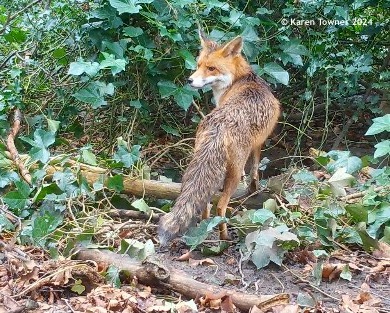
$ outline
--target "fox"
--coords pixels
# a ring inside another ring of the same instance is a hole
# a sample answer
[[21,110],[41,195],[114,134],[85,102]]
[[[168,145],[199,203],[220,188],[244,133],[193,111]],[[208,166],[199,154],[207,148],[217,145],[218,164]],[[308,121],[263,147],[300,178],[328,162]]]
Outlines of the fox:
[[[197,61],[197,69],[188,79],[189,86],[200,89],[206,86],[211,86],[216,106],[199,124],[196,134],[193,156],[182,178],[181,190],[170,212],[161,217],[158,226],[158,236],[160,247],[165,247],[170,241],[186,232],[188,228],[196,224],[199,215],[208,216],[206,209],[213,195],[222,187],[221,195],[217,204],[217,215],[224,217],[231,197],[238,185],[248,159],[252,161],[250,165],[251,169],[248,190],[249,194],[255,192],[259,186],[259,175],[258,170],[260,159],[261,148],[276,126],[281,112],[281,105],[266,82],[254,73],[249,63],[242,54],[243,46],[243,38],[239,36],[228,42],[220,44],[208,38],[203,31],[199,29],[199,36],[201,47]],[[229,240],[226,223],[219,225],[219,236],[221,240]]]

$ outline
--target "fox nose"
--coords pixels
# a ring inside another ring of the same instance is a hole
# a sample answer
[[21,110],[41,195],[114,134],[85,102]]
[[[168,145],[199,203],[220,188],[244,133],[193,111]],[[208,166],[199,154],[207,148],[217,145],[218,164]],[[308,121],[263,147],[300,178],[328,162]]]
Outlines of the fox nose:
[[188,78],[187,82],[190,84],[194,83],[193,82],[193,78],[189,77],[191,78]]

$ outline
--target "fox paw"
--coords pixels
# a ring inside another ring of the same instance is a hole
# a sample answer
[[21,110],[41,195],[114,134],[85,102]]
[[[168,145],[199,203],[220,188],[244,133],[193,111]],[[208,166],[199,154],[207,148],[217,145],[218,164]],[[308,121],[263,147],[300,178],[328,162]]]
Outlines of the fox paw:
[[251,180],[250,184],[247,190],[248,190],[248,194],[252,194],[256,192],[259,188],[259,181],[257,180]]

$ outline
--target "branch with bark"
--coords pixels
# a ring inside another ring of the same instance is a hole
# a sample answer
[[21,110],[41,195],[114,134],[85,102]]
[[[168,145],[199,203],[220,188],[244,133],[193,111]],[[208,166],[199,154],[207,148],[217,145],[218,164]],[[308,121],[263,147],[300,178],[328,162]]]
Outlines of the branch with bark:
[[90,260],[101,264],[102,263],[113,265],[119,269],[129,272],[132,277],[137,279],[139,283],[156,287],[162,287],[179,293],[188,298],[193,299],[203,296],[217,296],[221,298],[225,296],[229,296],[236,307],[244,311],[249,311],[251,308],[256,307],[265,311],[270,308],[279,305],[289,303],[289,295],[284,293],[272,295],[254,295],[233,290],[232,288],[225,288],[196,281],[185,273],[161,262],[153,259],[148,259],[142,262],[134,260],[125,255],[119,255],[113,252],[93,249],[80,248],[75,255],[76,259],[85,261]]

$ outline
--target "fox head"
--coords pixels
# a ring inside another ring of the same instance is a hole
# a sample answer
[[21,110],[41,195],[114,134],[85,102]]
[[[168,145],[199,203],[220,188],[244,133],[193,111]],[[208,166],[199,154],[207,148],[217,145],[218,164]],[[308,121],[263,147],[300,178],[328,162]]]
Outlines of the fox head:
[[198,57],[197,64],[197,70],[189,77],[188,82],[193,88],[202,88],[207,85],[211,86],[214,89],[224,89],[231,85],[234,80],[244,72],[248,71],[248,65],[241,53],[243,44],[242,38],[238,37],[222,45],[218,45],[216,42],[206,38],[205,34],[200,29],[199,33],[201,45],[202,48]]

